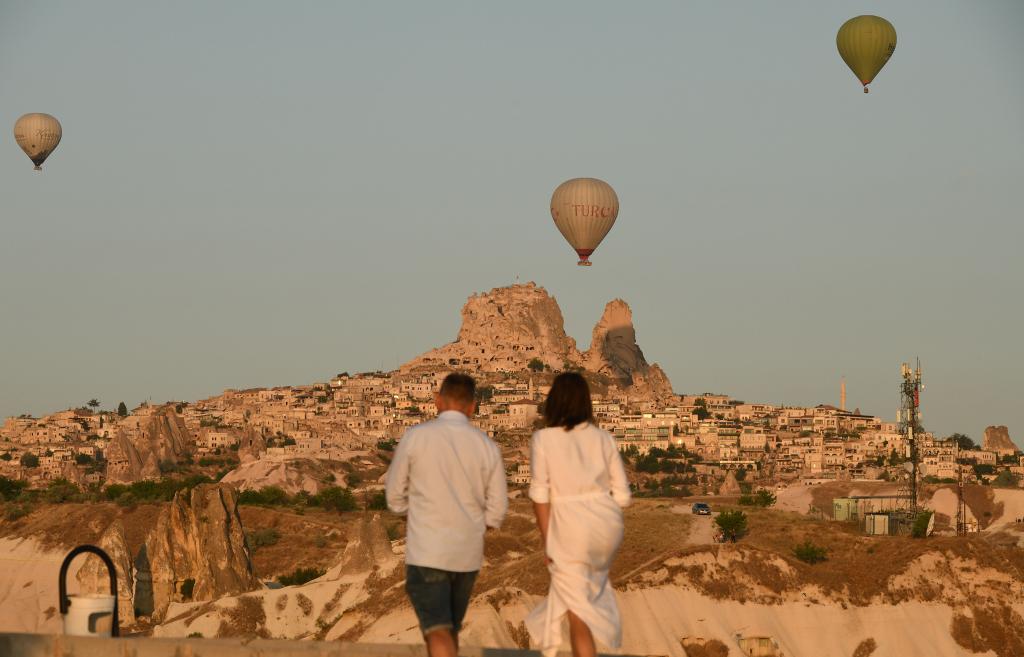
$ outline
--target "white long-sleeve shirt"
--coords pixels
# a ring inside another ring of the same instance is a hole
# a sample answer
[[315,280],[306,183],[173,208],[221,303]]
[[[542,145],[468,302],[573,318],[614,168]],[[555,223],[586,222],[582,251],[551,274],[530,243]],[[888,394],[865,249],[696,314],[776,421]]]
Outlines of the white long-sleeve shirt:
[[542,429],[534,433],[531,444],[531,484],[528,496],[537,503],[546,503],[561,497],[572,497],[593,493],[609,494],[619,506],[624,507],[630,505],[631,497],[629,484],[622,461],[614,440],[609,433],[589,423],[582,423],[569,431],[559,427]]
[[483,556],[483,537],[487,527],[499,528],[507,509],[508,503],[505,476],[500,450],[483,432],[471,425],[468,418],[458,411],[444,411],[436,418],[407,430],[398,445],[386,478],[386,496],[389,509],[396,513],[407,514],[406,563],[456,572],[472,572],[480,569]]

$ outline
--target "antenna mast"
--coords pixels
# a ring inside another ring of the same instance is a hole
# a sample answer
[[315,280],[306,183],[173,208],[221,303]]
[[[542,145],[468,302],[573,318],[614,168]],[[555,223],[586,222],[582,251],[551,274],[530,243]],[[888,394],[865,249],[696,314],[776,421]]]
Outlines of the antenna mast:
[[923,430],[921,423],[920,402],[920,393],[923,389],[920,361],[918,358],[915,370],[907,363],[901,364],[901,375],[903,380],[901,384],[901,401],[900,424],[901,433],[906,437],[909,449],[912,467],[910,485],[910,511],[915,514],[918,510],[918,482],[919,458],[917,441]]

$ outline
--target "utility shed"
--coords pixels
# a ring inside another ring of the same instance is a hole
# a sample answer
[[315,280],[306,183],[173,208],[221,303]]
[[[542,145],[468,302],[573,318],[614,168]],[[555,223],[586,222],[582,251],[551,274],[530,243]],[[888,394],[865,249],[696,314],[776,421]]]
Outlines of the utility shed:
[[866,514],[893,511],[910,508],[909,497],[902,495],[891,495],[887,496],[853,496],[833,499],[833,519],[839,521],[857,521],[863,518]]

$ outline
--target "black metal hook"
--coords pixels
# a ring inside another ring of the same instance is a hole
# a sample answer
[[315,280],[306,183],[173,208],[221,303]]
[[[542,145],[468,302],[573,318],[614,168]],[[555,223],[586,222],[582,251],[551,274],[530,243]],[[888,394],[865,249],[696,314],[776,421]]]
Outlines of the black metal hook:
[[67,594],[66,578],[68,569],[74,558],[83,553],[90,553],[99,557],[104,563],[108,571],[110,580],[110,592],[114,599],[112,620],[111,637],[119,637],[118,600],[118,593],[116,569],[111,559],[103,549],[92,545],[80,545],[71,550],[67,555],[61,565],[59,576],[59,606],[61,615],[66,615],[71,602]]

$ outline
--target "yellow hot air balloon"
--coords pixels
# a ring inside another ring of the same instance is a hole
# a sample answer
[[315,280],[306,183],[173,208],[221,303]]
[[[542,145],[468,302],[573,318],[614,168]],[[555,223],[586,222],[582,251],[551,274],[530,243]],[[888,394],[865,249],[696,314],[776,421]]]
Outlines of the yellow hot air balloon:
[[896,46],[897,36],[894,27],[886,19],[871,15],[861,15],[846,21],[839,30],[836,37],[837,47],[842,58],[864,86],[864,93],[868,93],[868,86],[890,58]]
[[18,144],[35,164],[35,170],[41,170],[41,165],[56,148],[61,139],[62,129],[58,120],[49,114],[41,113],[30,113],[22,116],[16,121],[14,128],[14,135]]
[[602,180],[591,178],[576,178],[567,181],[558,186],[552,196],[550,206],[551,215],[558,229],[569,243],[576,251],[580,258],[577,264],[581,266],[590,266],[589,257],[607,234],[616,220],[619,210],[618,198],[613,188]]

